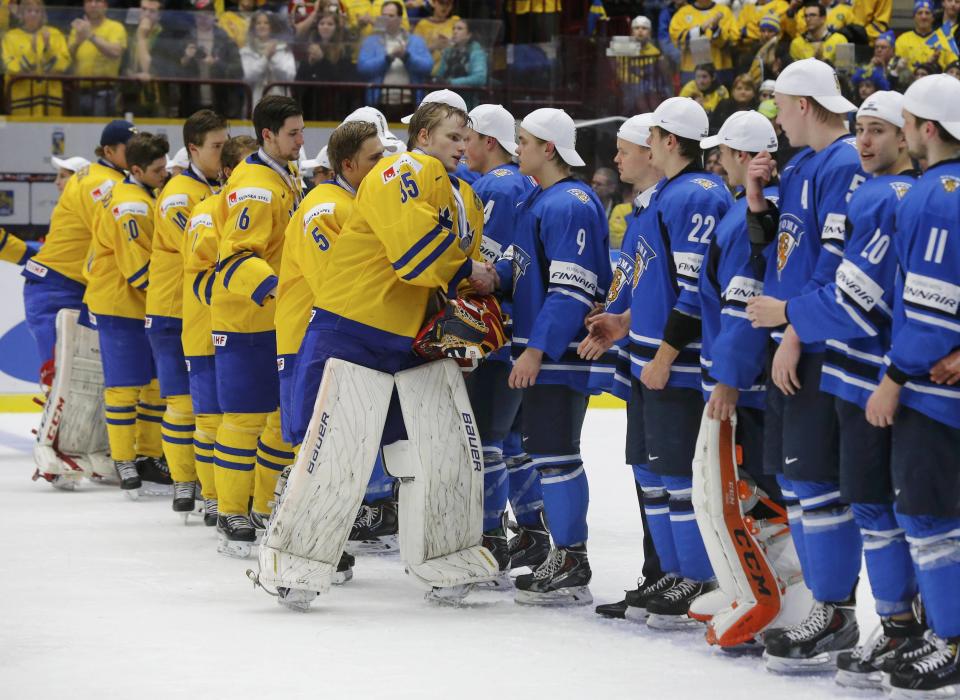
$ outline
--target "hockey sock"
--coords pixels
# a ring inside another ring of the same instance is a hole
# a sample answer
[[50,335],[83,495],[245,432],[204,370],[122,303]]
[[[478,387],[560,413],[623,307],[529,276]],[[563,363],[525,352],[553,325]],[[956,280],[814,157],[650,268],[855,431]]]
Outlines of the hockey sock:
[[960,518],[943,518],[931,516],[915,516],[896,513],[897,520],[905,530],[912,558],[916,568],[919,587],[929,626],[940,639],[948,639],[960,636],[960,598],[957,594],[957,583],[960,579]]
[[679,562],[680,572],[684,578],[700,581],[707,581],[713,579],[714,575],[695,516],[692,501],[692,477],[662,476],[661,478],[669,497],[668,507],[670,525]]
[[254,465],[256,460],[258,439],[266,423],[266,413],[225,413],[217,432],[214,450],[214,462],[215,484],[218,497],[218,510],[220,514],[227,515],[247,514],[249,501],[254,481]]
[[502,443],[494,442],[483,447],[484,465],[483,531],[486,532],[501,527],[502,517],[509,495],[509,482],[507,468],[503,458]]
[[536,528],[541,526],[540,515],[543,509],[543,494],[540,474],[530,459],[522,450],[519,433],[510,433],[504,443],[504,460],[509,474],[509,501],[515,518],[519,526]]
[[271,503],[273,499],[277,480],[284,469],[295,461],[295,454],[291,445],[282,439],[279,411],[277,410],[268,415],[264,430],[257,443],[257,451],[255,471],[255,481],[253,499],[253,510],[258,513],[269,514],[272,509]]
[[860,530],[868,575],[878,614],[881,618],[911,612],[912,601],[917,591],[916,577],[904,531],[898,524],[891,504],[855,504],[851,508]]
[[579,454],[558,456],[554,455],[531,455],[534,466],[541,472],[544,510],[556,547],[567,547],[585,543],[587,539],[587,514],[589,499],[589,492],[586,474]]
[[642,490],[643,508],[654,544],[660,560],[660,567],[665,574],[680,575],[680,565],[670,520],[669,496],[660,476],[649,471],[646,464],[633,465],[634,478]]
[[794,480],[792,486],[802,508],[803,538],[805,548],[804,578],[815,599],[822,602],[836,602],[846,600],[855,586],[861,566],[861,542],[860,533],[849,505],[840,501],[839,485],[832,482],[818,482]]
[[140,388],[139,399],[137,406],[136,439],[136,449],[138,455],[160,458],[163,454],[161,435],[161,426],[165,409],[165,404],[160,395],[158,380],[154,378],[150,383]]
[[801,568],[802,573],[809,569],[806,562],[806,550],[804,540],[802,517],[802,510],[791,481],[781,474],[776,476],[777,482],[780,488],[789,523],[790,532]]
[[373,471],[364,496],[364,503],[370,504],[391,497],[394,491],[395,479],[386,473],[383,464],[382,452],[378,452]]
[[141,387],[111,387],[104,389],[105,413],[110,451],[112,459],[116,461],[133,461],[136,457],[137,401]]
[[165,410],[161,426],[163,449],[173,481],[188,482],[197,480],[194,452],[193,439],[195,428],[190,395],[167,396]]
[[214,472],[214,445],[218,428],[222,418],[222,414],[199,414],[195,419],[194,445],[195,467],[201,485],[202,495],[205,499],[217,499]]

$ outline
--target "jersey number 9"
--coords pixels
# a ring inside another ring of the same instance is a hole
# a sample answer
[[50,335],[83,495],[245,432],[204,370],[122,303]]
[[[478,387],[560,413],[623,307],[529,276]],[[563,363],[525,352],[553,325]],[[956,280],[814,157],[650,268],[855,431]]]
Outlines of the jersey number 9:
[[419,189],[417,184],[410,172],[404,172],[401,176],[401,203],[406,203],[408,199],[418,197],[419,193]]

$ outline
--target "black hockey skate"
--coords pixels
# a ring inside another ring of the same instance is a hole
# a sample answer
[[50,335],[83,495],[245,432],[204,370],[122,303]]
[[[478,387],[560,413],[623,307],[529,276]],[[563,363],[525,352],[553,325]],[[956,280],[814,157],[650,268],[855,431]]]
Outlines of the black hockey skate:
[[898,658],[902,650],[914,637],[919,636],[920,626],[915,620],[901,621],[884,618],[864,643],[851,651],[843,651],[837,657],[837,669],[836,682],[841,686],[869,689],[881,689],[883,680],[883,664]]
[[649,600],[679,583],[680,579],[671,575],[666,575],[658,579],[647,581],[639,578],[637,589],[625,591],[625,598],[619,602],[600,605],[596,607],[596,613],[607,618],[618,619],[627,619],[640,622],[645,622],[648,616],[647,607]]
[[136,468],[143,482],[141,494],[151,496],[168,496],[174,493],[173,483],[165,457],[155,457],[139,456],[136,460]]
[[196,482],[191,481],[189,482],[175,482],[172,506],[173,511],[183,516],[184,522],[186,522],[189,515],[196,514],[200,514],[197,507],[196,490]]
[[895,699],[940,698],[957,697],[960,693],[960,637],[944,641],[933,638],[932,641],[939,647],[936,651],[918,660],[900,666],[890,675],[890,697]]
[[646,602],[647,622],[649,628],[661,630],[673,630],[697,627],[700,623],[687,615],[691,604],[696,598],[715,589],[718,584],[714,581],[705,582],[684,578],[676,581],[673,585],[650,597]]
[[881,665],[881,670],[886,674],[891,674],[901,666],[913,663],[939,650],[940,646],[932,631],[927,630],[921,635],[910,637],[896,652],[891,658],[885,659]]
[[115,467],[120,483],[120,489],[132,500],[136,500],[139,496],[139,491],[142,485],[142,480],[138,472],[135,461],[115,461]]
[[510,528],[516,533],[508,542],[511,569],[527,567],[532,571],[536,569],[545,562],[551,550],[550,535],[541,518],[541,523],[539,527],[530,527],[517,525]]
[[227,556],[238,558],[247,558],[250,554],[251,548],[256,539],[256,532],[247,515],[229,515],[219,514],[217,523],[218,535],[218,552]]
[[264,534],[269,522],[270,517],[271,517],[269,513],[261,513],[251,510],[250,517],[251,524],[254,528],[258,539]]
[[216,526],[218,519],[218,503],[216,499],[205,499],[203,501],[203,507],[204,525],[210,527]]
[[507,590],[511,588],[512,584],[509,574],[511,567],[511,560],[505,527],[501,526],[483,533],[481,544],[491,552],[498,565],[499,573],[498,577],[492,581],[476,584],[477,589],[498,590]]
[[350,554],[344,551],[341,555],[336,571],[332,578],[332,585],[341,585],[353,579],[353,569],[355,562],[355,558]]
[[765,636],[765,657],[767,669],[773,672],[789,674],[818,673],[834,671],[839,652],[854,649],[859,639],[859,628],[856,620],[854,607],[817,601],[807,618],[797,625],[784,629],[778,634]]
[[354,555],[361,554],[391,554],[399,551],[397,534],[398,530],[398,524],[397,503],[391,499],[383,499],[370,504],[361,504],[347,543],[347,551]]
[[516,594],[515,601],[520,604],[550,606],[587,605],[593,602],[588,585],[592,577],[585,546],[581,545],[574,547],[552,549],[543,564],[531,573],[522,575],[515,580]]

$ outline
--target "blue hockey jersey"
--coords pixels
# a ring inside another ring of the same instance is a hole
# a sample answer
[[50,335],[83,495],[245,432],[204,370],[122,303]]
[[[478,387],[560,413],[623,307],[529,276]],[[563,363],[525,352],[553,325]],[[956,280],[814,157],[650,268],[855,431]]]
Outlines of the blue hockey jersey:
[[825,340],[827,346],[821,381],[821,390],[864,407],[884,371],[883,356],[889,347],[897,263],[895,251],[890,248],[894,237],[896,211],[900,202],[914,183],[912,175],[892,175],[872,178],[858,188],[850,200],[847,215],[844,256],[831,283],[789,300],[786,314],[802,342],[807,343]]
[[937,361],[960,346],[960,180],[960,158],[941,162],[929,168],[904,198],[897,213],[897,231],[894,241],[901,272],[896,286],[892,343],[888,356],[891,367],[887,370],[894,378],[906,376],[907,380],[901,393],[901,403],[951,427],[960,428],[960,387],[940,386],[929,381],[929,372]]
[[[765,362],[769,335],[766,330],[753,328],[746,314],[747,300],[763,293],[763,281],[766,268],[773,255],[774,245],[754,246],[750,241],[746,220],[747,206],[746,197],[740,197],[718,224],[701,269],[700,280],[701,321],[701,384],[706,402],[718,382],[740,390],[738,405],[762,410],[765,405]],[[778,188],[772,185],[764,190],[765,198],[776,204]]]
[[[699,277],[702,260],[717,224],[732,204],[732,197],[720,177],[702,172],[691,166],[672,178],[661,180],[649,207],[637,217],[637,241],[628,249],[634,260],[632,285],[630,338],[631,368],[634,375],[639,378],[643,367],[654,357],[662,341],[664,329],[673,309],[690,316],[700,318]],[[682,348],[671,369],[668,386],[700,389],[700,342],[695,341]]]
[[497,265],[501,288],[513,299],[513,333],[511,356],[516,359],[528,346],[542,350],[544,355],[537,383],[565,385],[588,394],[591,363],[578,358],[576,347],[586,334],[584,320],[594,303],[605,298],[612,277],[608,254],[609,240],[604,208],[595,194],[576,179],[567,178],[546,189],[536,187],[519,207],[515,241],[506,249]]
[[[852,194],[867,178],[861,167],[853,136],[843,136],[818,153],[807,147],[791,159],[781,175],[779,206],[780,216],[776,244],[776,264],[768,267],[764,282],[765,295],[787,300],[833,282],[836,270],[842,259],[845,236],[847,206]],[[824,343],[811,343],[803,345],[806,352],[824,352]],[[776,328],[771,335],[779,342],[782,337],[782,330]]]

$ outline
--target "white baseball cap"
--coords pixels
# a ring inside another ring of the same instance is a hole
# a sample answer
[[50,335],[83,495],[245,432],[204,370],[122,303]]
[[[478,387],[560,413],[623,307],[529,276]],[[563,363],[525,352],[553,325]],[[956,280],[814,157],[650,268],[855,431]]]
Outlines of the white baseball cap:
[[647,142],[650,134],[649,128],[652,123],[652,113],[646,113],[634,116],[624,122],[619,129],[617,133],[618,138],[643,147],[649,147]]
[[903,112],[904,96],[898,92],[892,91],[877,91],[869,96],[861,105],[857,113],[857,118],[864,117],[873,117],[887,122],[899,128],[903,127],[904,123]]
[[648,29],[652,28],[651,20],[647,16],[639,15],[634,17],[631,23],[631,28],[644,27]]
[[386,151],[395,154],[400,152],[397,145],[400,141],[397,137],[390,132],[387,120],[381,111],[373,107],[365,106],[355,110],[342,121],[341,124],[358,121],[374,124],[377,130],[378,136]]
[[776,88],[776,81],[772,79],[767,79],[762,82],[760,86],[759,92],[774,92]]
[[920,78],[911,84],[904,94],[903,109],[917,117],[937,122],[953,137],[960,138],[960,100],[960,81],[946,74],[935,74]]
[[750,153],[758,153],[762,151],[775,152],[778,147],[778,141],[773,127],[769,119],[756,111],[738,111],[727,118],[716,135],[705,138],[700,143],[702,149],[708,149],[723,144],[733,149]]
[[470,127],[479,134],[495,138],[510,155],[515,154],[517,149],[516,136],[516,120],[508,110],[499,104],[481,104],[469,112],[470,122]]
[[190,164],[189,155],[186,147],[181,147],[175,154],[172,159],[168,157],[166,167],[167,171],[171,171],[175,166],[185,170]]
[[536,137],[553,143],[562,160],[569,165],[576,167],[586,165],[575,149],[576,139],[576,128],[573,120],[563,109],[547,108],[540,108],[527,115],[520,123],[520,127],[532,135]]
[[672,97],[661,103],[651,115],[651,126],[657,126],[668,132],[681,137],[698,141],[707,136],[709,129],[709,119],[705,110],[699,103],[689,97]]
[[776,79],[775,92],[786,95],[811,97],[830,112],[844,114],[858,109],[854,104],[842,96],[840,84],[834,69],[828,64],[814,58],[807,58],[789,64]]
[[330,170],[332,170],[328,155],[328,148],[325,144],[320,150],[316,158],[312,159],[307,159],[301,160],[299,165],[301,172],[307,171],[311,171],[317,168],[324,168]]
[[72,172],[76,172],[85,167],[90,166],[90,161],[83,157],[77,156],[61,159],[51,155],[51,163],[55,168],[68,170]]
[[[442,90],[432,91],[426,95],[418,107],[422,106],[429,103],[442,103],[461,110],[467,113],[467,106],[463,98],[458,94],[448,89],[440,89]],[[402,124],[409,124],[414,114],[410,114],[401,119]]]

